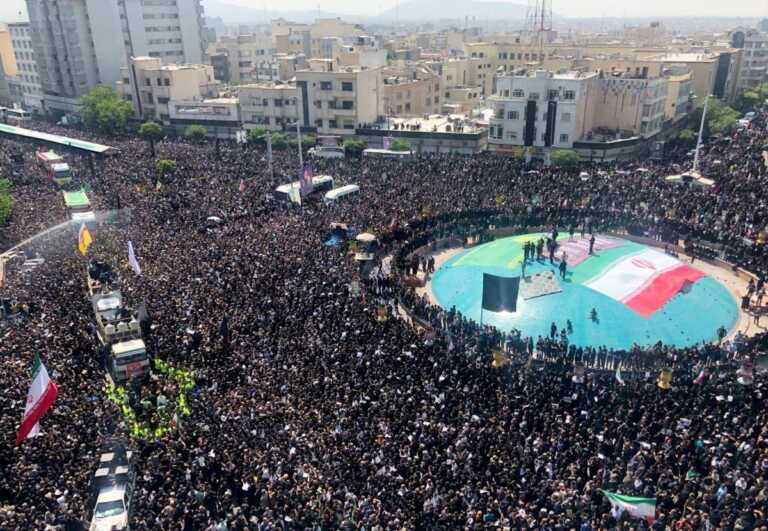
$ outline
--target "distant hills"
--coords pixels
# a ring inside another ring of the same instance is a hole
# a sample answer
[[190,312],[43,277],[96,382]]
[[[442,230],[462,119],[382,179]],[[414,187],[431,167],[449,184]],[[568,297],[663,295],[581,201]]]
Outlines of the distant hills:
[[297,22],[311,22],[320,16],[324,18],[340,17],[351,22],[390,22],[396,20],[412,22],[417,21],[462,20],[466,17],[475,17],[479,20],[520,20],[526,17],[527,7],[521,4],[499,1],[466,0],[461,2],[441,0],[412,0],[402,3],[399,7],[386,10],[380,14],[374,13],[370,15],[353,15],[313,10],[291,11],[271,9],[261,9],[257,7],[245,7],[228,3],[224,0],[204,0],[205,16],[213,18],[219,17],[227,24],[244,24],[261,23],[281,17]]
[[466,17],[475,17],[479,20],[493,19],[514,20],[526,19],[527,9],[525,5],[508,2],[499,2],[476,0],[450,1],[442,0],[411,0],[400,5],[397,9],[393,8],[382,12],[379,18],[385,20],[415,21],[462,20]]

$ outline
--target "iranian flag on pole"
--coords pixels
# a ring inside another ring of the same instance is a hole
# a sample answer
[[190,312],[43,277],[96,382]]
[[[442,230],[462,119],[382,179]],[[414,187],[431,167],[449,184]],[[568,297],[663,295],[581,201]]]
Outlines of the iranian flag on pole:
[[57,397],[57,388],[54,382],[50,379],[45,367],[41,362],[39,355],[36,354],[34,364],[32,382],[27,397],[24,415],[16,437],[16,444],[19,444],[29,437],[33,437],[40,433],[39,421],[49,409]]
[[655,520],[656,498],[648,498],[631,496],[627,496],[604,490],[600,490],[608,499],[612,506],[612,513],[614,517],[618,519],[624,511],[628,512],[633,517],[644,519],[651,523]]

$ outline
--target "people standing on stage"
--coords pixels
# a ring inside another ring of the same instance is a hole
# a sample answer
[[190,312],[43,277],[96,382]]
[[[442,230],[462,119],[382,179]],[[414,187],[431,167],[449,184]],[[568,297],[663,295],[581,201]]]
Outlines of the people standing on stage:
[[544,243],[544,239],[540,238],[539,240],[536,248],[537,260],[540,261],[542,260],[543,256]]
[[555,322],[553,322],[551,323],[550,332],[550,339],[554,340],[558,330],[556,325]]
[[521,262],[521,266],[522,278],[525,279],[526,277],[526,260],[525,259]]
[[566,255],[564,252],[559,265],[560,276],[561,275],[561,280],[565,280],[567,268]]
[[594,234],[591,234],[589,242],[589,255],[593,255],[594,254],[594,250],[595,238]]

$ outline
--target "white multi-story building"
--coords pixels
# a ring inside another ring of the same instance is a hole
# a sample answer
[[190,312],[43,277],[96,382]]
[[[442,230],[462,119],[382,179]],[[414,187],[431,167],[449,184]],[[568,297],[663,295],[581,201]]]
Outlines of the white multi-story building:
[[205,37],[200,0],[27,0],[31,34],[46,111],[77,112],[79,108],[79,99],[96,86],[102,84],[111,86],[122,77],[120,70],[131,56],[151,56],[170,63],[200,63],[204,61]]
[[238,88],[241,118],[245,129],[261,128],[276,131],[293,131],[298,117],[298,90],[295,85],[280,83],[245,84]]
[[24,107],[28,110],[38,112],[42,110],[42,90],[35,53],[33,49],[29,23],[21,22],[19,23],[9,23],[7,27],[10,35],[17,67],[17,76],[20,84]]
[[754,29],[745,29],[741,28],[730,32],[731,47],[743,50],[740,67],[738,72],[736,90],[742,92],[757,87],[768,79],[768,34]]
[[572,72],[557,74],[543,70],[537,70],[525,74],[500,76],[496,78],[496,91],[488,100],[494,113],[489,124],[489,146],[493,149],[503,149],[513,146],[524,146],[538,148],[569,148],[592,128],[592,115],[590,109],[597,92],[598,77],[596,73]]

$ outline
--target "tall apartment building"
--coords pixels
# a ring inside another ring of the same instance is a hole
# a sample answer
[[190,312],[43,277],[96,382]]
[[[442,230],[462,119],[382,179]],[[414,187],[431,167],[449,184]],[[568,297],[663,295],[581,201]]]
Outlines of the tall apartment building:
[[382,104],[380,96],[381,69],[368,69],[360,67],[349,67],[339,70],[334,69],[332,60],[311,60],[311,69],[296,72],[296,83],[299,94],[299,117],[302,127],[315,129],[319,134],[344,135],[352,135],[357,126],[374,123],[382,114]]
[[494,113],[489,124],[489,147],[496,149],[508,149],[512,146],[523,146],[537,148],[569,148],[591,130],[593,117],[592,109],[598,94],[598,75],[594,73],[569,72],[556,74],[545,70],[537,70],[519,75],[512,74],[496,77],[496,92],[488,99]]
[[23,104],[26,109],[35,112],[41,112],[43,108],[42,104],[43,96],[37,64],[32,42],[30,24],[25,22],[7,24],[17,68],[17,75],[20,86]]
[[736,92],[742,92],[756,87],[768,80],[768,33],[764,33],[754,29],[739,28],[730,33],[731,47],[743,50],[736,86]]
[[27,0],[33,46],[35,51],[46,111],[76,112],[79,108],[79,99],[99,84],[112,86],[121,76],[120,70],[131,56],[145,55],[169,62],[202,62],[205,49],[201,0]]

